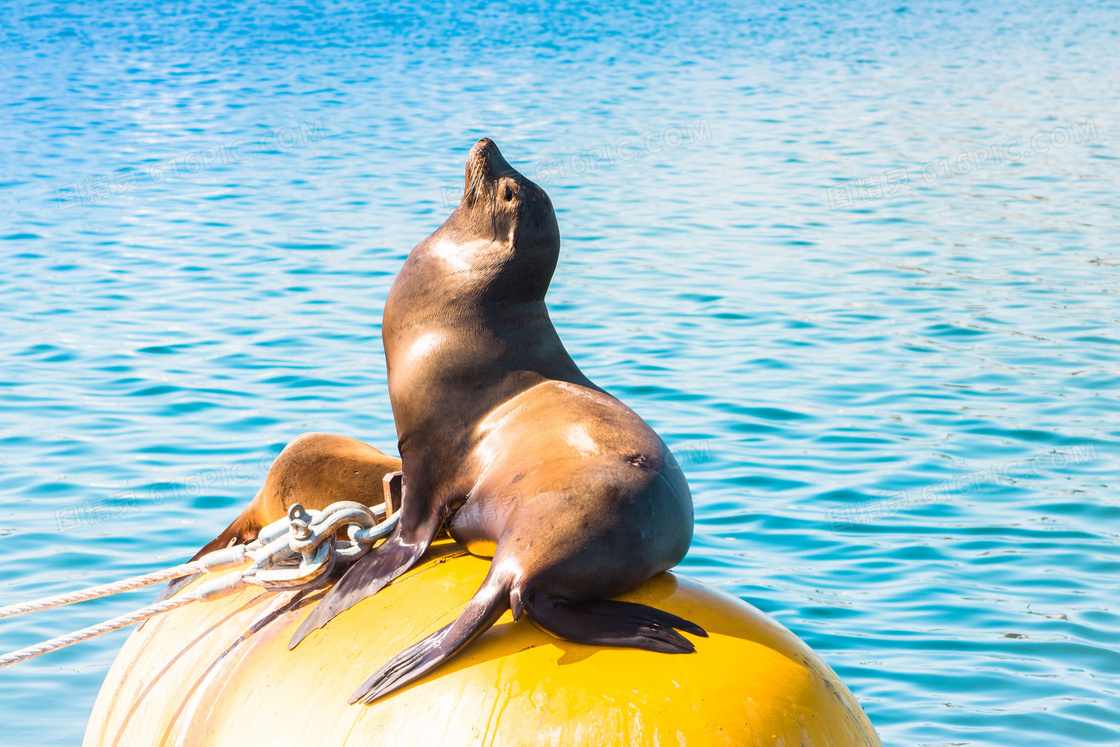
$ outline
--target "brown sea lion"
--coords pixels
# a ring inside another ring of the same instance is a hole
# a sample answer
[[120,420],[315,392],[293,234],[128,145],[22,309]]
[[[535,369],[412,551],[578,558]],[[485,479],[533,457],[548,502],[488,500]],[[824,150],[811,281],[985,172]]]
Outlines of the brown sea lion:
[[[196,560],[212,551],[253,541],[262,528],[286,516],[291,505],[298,503],[308,509],[321,510],[338,501],[356,501],[371,506],[384,501],[383,477],[401,469],[401,460],[353,438],[331,434],[308,433],[296,437],[283,449],[270,466],[263,485],[247,508],[228,527],[196,553],[190,560]],[[197,576],[176,579],[168,585],[156,600],[162,602]]]
[[507,608],[561,639],[594,645],[631,647],[671,653],[694,652],[693,644],[673,628],[704,636],[699,626],[654,608],[606,599],[633,589],[682,560],[690,544],[693,524],[691,495],[684,477],[663,441],[637,414],[588,380],[566,352],[549,318],[544,299],[559,256],[559,230],[550,200],[541,188],[510,167],[490,139],[482,139],[468,154],[463,201],[442,226],[412,250],[389,292],[382,324],[389,388],[403,462],[404,489],[400,524],[385,542],[349,569],[296,631],[289,647],[406,571],[421,556],[442,524],[471,552],[494,558],[487,579],[456,621],[396,656],[357,689],[350,701],[371,702],[426,674],[488,629]]

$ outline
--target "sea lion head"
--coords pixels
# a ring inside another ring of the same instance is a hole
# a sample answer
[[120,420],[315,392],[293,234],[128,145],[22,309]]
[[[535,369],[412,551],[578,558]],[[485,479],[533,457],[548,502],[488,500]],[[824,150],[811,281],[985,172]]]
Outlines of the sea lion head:
[[491,139],[483,138],[473,146],[466,161],[464,193],[459,206],[442,228],[452,235],[458,245],[472,248],[459,260],[467,260],[487,287],[487,294],[507,300],[543,300],[556,265],[559,254],[560,236],[554,209],[546,192],[511,166]]

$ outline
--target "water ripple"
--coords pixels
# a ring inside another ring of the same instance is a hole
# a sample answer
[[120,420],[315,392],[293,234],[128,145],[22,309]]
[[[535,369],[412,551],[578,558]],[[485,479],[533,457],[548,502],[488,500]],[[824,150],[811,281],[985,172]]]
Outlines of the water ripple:
[[[344,432],[391,450],[395,442],[379,331],[386,291],[410,247],[442,222],[462,185],[462,158],[474,139],[487,134],[553,197],[565,243],[548,302],[567,349],[593,379],[634,407],[664,436],[688,475],[697,506],[695,542],[682,570],[752,602],[804,637],[848,682],[888,744],[1052,745],[1113,744],[1120,729],[1120,505],[1115,484],[1120,442],[1116,122],[1115,6],[1021,3],[905,5],[728,3],[461,5],[330,6],[200,3],[170,13],[155,3],[73,5],[33,0],[0,15],[0,105],[4,111],[0,301],[0,537],[7,557],[0,604],[127,576],[190,555],[253,496],[272,458],[299,432]],[[6,670],[0,688],[4,744],[74,744],[123,635],[117,634]],[[136,593],[4,624],[13,649],[139,606],[151,595]]]

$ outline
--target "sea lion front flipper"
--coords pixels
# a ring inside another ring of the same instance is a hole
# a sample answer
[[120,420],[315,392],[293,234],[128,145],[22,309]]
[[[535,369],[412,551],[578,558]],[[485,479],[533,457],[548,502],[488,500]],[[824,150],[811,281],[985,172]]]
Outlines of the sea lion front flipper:
[[360,601],[375,594],[390,582],[408,570],[423,554],[430,544],[439,525],[438,521],[431,530],[422,532],[419,538],[408,541],[404,539],[400,527],[384,542],[352,566],[323,598],[296,631],[289,643],[289,650],[293,649],[311,632],[325,625],[334,617]]
[[510,580],[506,577],[499,577],[491,566],[491,571],[478,591],[455,621],[398,654],[358,687],[349,700],[350,705],[360,701],[368,704],[418,679],[451,657],[492,626],[510,606]]
[[634,648],[665,653],[695,653],[695,645],[674,629],[678,629],[700,637],[707,637],[707,633],[698,625],[672,614],[646,605],[614,600],[600,600],[573,604],[554,598],[536,601],[526,609],[531,621],[546,632],[564,640],[591,645]]

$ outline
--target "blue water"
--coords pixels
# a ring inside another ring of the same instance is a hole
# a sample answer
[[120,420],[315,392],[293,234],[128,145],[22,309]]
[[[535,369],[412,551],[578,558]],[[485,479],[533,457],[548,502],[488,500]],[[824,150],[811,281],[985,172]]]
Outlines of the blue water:
[[[121,578],[180,560],[218,532],[253,495],[270,460],[299,432],[345,433],[391,450],[396,440],[387,397],[379,318],[391,280],[410,248],[441,223],[458,197],[467,149],[484,134],[552,195],[565,243],[548,301],[561,337],[585,373],[640,412],[679,454],[696,498],[696,541],[680,570],[750,601],[796,632],[840,673],[889,745],[1120,744],[1120,492],[1120,327],[1118,6],[1114,3],[938,2],[924,4],[582,3],[414,5],[190,3],[5,3],[0,19],[0,502],[1,604]],[[0,743],[74,745],[124,632],[0,671]],[[153,594],[136,593],[0,623],[0,653],[139,607]]]

